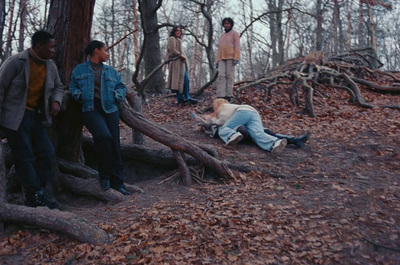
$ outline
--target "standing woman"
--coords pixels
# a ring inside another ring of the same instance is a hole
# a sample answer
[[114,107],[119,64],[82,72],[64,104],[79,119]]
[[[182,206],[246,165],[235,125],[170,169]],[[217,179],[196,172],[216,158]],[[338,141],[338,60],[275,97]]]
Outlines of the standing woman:
[[167,88],[177,92],[177,103],[181,104],[188,101],[192,104],[196,104],[197,100],[191,98],[189,92],[189,78],[186,69],[186,64],[187,58],[183,51],[182,46],[182,42],[181,38],[182,32],[180,26],[174,26],[170,34],[167,45],[167,59],[173,58],[178,56],[178,59],[169,62],[169,73],[167,83]]
[[240,37],[238,33],[233,28],[234,24],[233,20],[229,17],[222,19],[222,25],[224,28],[225,33],[221,34],[218,44],[218,52],[216,62],[216,67],[218,68],[217,91],[217,98],[225,98],[229,103],[233,95],[233,89],[234,71],[235,65],[239,64],[240,56]]
[[77,66],[72,73],[69,89],[73,98],[82,103],[82,113],[84,124],[92,135],[94,140],[100,179],[100,185],[103,190],[107,190],[111,187],[125,195],[131,195],[126,189],[123,181],[124,175],[120,147],[119,122],[119,113],[117,103],[123,101],[126,95],[126,88],[121,80],[121,76],[115,69],[110,66],[103,64],[107,60],[109,56],[106,45],[102,42],[94,40],[90,42],[85,51],[86,55],[90,55],[89,60]]

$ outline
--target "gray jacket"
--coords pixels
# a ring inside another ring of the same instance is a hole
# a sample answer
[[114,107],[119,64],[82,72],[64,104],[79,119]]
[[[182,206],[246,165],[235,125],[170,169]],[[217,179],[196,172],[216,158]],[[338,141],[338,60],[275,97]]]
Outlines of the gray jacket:
[[[29,51],[28,49],[10,57],[4,62],[0,68],[0,126],[14,130],[18,130],[20,124],[23,118],[26,106],[30,68]],[[52,60],[46,60],[46,75],[45,80],[44,103],[45,120],[42,122],[46,126],[50,126],[52,121],[50,113],[50,107],[52,103],[57,102],[61,105],[64,93],[63,86],[60,79],[56,65]]]

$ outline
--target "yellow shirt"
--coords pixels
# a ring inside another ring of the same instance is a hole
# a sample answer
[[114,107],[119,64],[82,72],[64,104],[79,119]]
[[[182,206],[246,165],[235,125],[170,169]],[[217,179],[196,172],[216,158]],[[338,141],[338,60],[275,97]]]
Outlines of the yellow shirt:
[[30,58],[30,70],[28,86],[28,91],[26,107],[29,109],[33,110],[38,108],[41,100],[43,98],[45,81],[46,73],[46,64],[44,63],[41,64],[36,62]]

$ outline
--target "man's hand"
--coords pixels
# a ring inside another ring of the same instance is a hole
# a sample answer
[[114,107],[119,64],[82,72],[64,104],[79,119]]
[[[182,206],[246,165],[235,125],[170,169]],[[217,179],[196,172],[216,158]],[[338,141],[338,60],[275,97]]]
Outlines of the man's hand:
[[50,112],[51,116],[56,116],[60,111],[60,103],[58,102],[53,102],[51,106],[51,108]]

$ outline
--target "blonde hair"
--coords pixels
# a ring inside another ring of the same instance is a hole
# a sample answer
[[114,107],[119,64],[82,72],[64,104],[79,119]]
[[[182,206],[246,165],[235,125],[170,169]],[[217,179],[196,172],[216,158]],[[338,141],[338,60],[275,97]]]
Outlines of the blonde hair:
[[226,100],[222,98],[218,98],[213,101],[213,109],[215,114],[217,115],[220,108],[225,104],[229,104],[230,103]]

